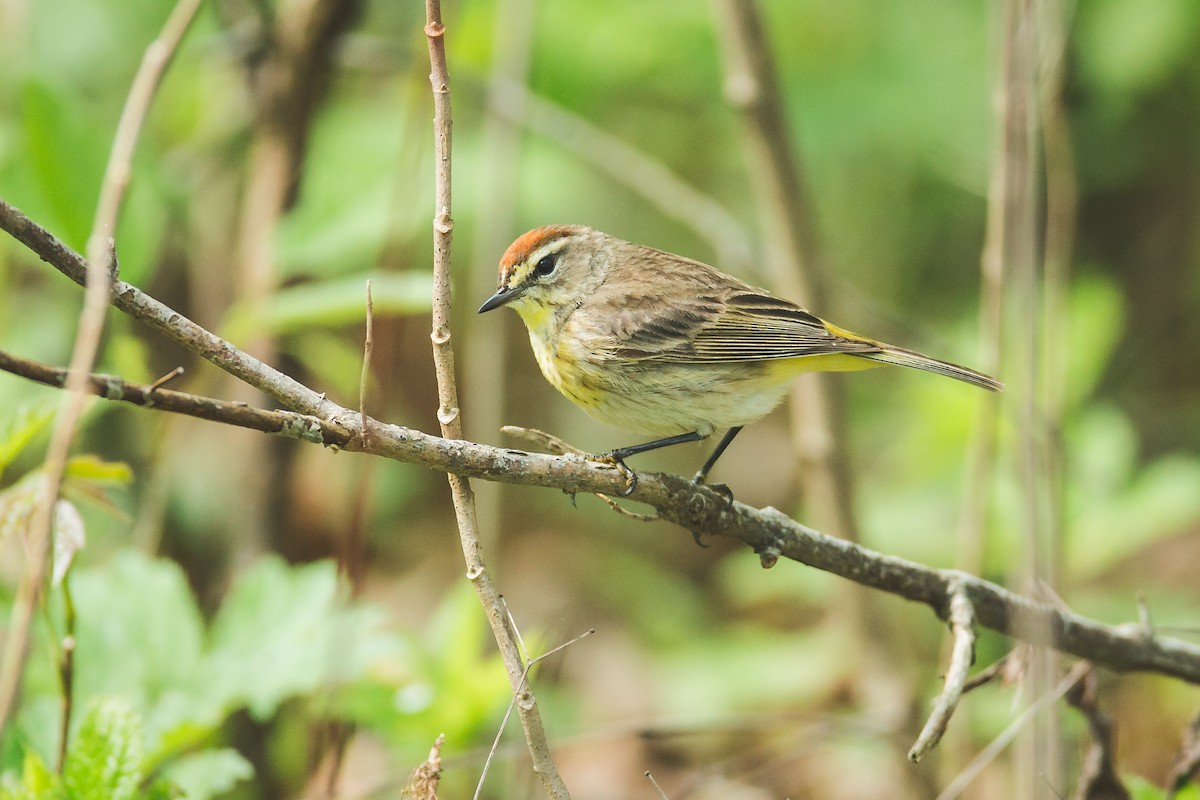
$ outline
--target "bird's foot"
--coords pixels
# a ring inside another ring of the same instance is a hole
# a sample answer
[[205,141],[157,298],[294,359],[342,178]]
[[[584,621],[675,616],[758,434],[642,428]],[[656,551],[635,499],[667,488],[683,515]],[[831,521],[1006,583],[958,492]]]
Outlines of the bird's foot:
[[733,507],[734,496],[732,491],[728,485],[723,483],[705,483],[706,474],[702,472],[697,472],[690,481],[694,486],[704,486],[721,495],[726,501],[726,511]]
[[593,456],[591,460],[612,465],[625,480],[626,488],[618,493],[618,497],[628,497],[637,489],[638,479],[636,473],[626,465],[622,457],[614,451]]

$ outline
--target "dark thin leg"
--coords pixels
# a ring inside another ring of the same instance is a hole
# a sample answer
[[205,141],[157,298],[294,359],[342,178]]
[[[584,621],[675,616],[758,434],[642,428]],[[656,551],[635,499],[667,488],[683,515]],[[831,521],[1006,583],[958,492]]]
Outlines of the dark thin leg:
[[709,472],[719,458],[742,429],[742,426],[730,428],[719,442],[712,453],[702,467],[693,477],[692,482],[696,484],[703,484]]
[[629,496],[637,488],[637,474],[624,463],[624,459],[630,456],[678,444],[697,441],[706,438],[694,431],[689,433],[682,434],[616,449],[598,456],[599,460],[611,462],[626,479],[626,488],[620,496]]
[[692,432],[659,439],[648,442],[615,449],[604,455],[612,460],[622,460],[630,456],[678,444],[699,441],[705,438],[694,431]]

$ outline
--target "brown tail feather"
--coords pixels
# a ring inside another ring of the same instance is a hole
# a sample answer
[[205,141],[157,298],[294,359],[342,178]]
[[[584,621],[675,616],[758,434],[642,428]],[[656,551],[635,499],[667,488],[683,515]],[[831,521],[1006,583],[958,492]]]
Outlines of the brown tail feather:
[[1003,383],[985,374],[948,362],[932,358],[916,352],[891,345],[881,344],[881,350],[873,353],[862,354],[862,357],[884,363],[909,367],[953,378],[992,391],[1002,391],[1004,387]]

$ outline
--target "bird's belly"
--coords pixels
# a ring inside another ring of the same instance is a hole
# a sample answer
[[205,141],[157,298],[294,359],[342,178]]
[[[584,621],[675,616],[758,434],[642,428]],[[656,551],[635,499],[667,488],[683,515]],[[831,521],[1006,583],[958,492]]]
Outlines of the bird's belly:
[[651,364],[632,362],[598,364],[585,361],[569,372],[574,378],[567,380],[560,369],[558,382],[553,381],[559,390],[597,420],[624,429],[655,436],[664,436],[695,431],[706,436],[716,431],[752,423],[763,417],[779,404],[788,389],[789,380],[779,380],[760,364],[706,365]]

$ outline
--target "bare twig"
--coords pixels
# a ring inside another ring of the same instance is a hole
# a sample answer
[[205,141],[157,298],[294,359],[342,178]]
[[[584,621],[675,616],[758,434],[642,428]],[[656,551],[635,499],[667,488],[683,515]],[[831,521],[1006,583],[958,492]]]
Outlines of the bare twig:
[[71,441],[82,412],[85,395],[82,386],[97,357],[110,291],[110,273],[115,266],[113,236],[129,177],[131,160],[143,121],[162,76],[201,0],[180,0],[157,39],[148,46],[137,71],[120,118],[101,187],[94,224],[87,243],[88,258],[83,270],[89,276],[70,365],[70,374],[47,452],[43,476],[44,483],[30,522],[28,559],[13,605],[0,668],[0,731],[4,730],[16,700],[28,646],[30,624],[44,578],[55,505]]
[[1002,657],[966,680],[963,687],[963,694],[972,691],[999,679],[1004,684],[1014,683],[1024,671],[1029,656],[1027,645],[1021,644],[1008,652]]
[[367,279],[365,290],[365,329],[363,358],[360,376],[359,395],[359,405],[360,423],[363,435],[366,436],[366,400],[371,360],[374,345],[373,332],[373,305],[371,287],[371,281]]
[[118,124],[103,179],[95,217],[87,247],[89,259],[94,262],[101,261],[115,230],[131,175],[132,160],[144,121],[164,74],[204,0],[180,0],[172,11],[158,37],[148,45],[135,76]]
[[907,755],[915,763],[936,745],[943,735],[951,717],[963,693],[969,669],[974,657],[975,632],[974,627],[974,612],[964,587],[960,585],[953,585],[950,590],[950,601],[949,618],[954,642],[949,665],[945,676],[944,687],[924,728]]
[[[435,214],[433,223],[434,279],[432,310],[432,338],[439,399],[437,415],[444,438],[462,438],[462,429],[450,328],[450,253],[453,225],[451,213],[451,152],[452,130],[451,101],[445,47],[445,29],[441,17],[440,0],[426,0],[426,32],[431,68],[430,78],[434,104],[435,174]],[[507,621],[499,592],[493,583],[483,558],[472,491],[466,476],[448,473],[468,578],[472,582],[487,617],[507,672],[514,695],[522,695],[523,701],[517,704],[534,770],[541,780],[547,796],[558,799],[570,797],[554,763],[535,698],[526,686],[520,651]]]
[[[501,432],[524,439],[549,452],[561,455],[571,454],[585,457],[589,456],[586,452],[577,448],[558,437],[540,430],[514,426],[502,426]],[[647,514],[635,512],[621,505],[609,495],[602,493],[596,493],[596,497],[603,501],[611,510],[623,516],[643,522],[652,522],[661,518],[656,514]]]
[[56,765],[56,771],[61,774],[66,758],[74,706],[76,627],[77,618],[71,586],[69,570],[62,578],[61,586],[64,614],[64,631],[60,641],[59,672],[62,696],[62,713],[59,726],[59,738]]
[[1200,768],[1200,714],[1196,714],[1185,732],[1184,739],[1170,772],[1167,783],[1167,793],[1166,800],[1173,800],[1176,794],[1189,783]]
[[[514,707],[521,707],[522,703],[528,703],[533,702],[532,695],[528,691],[528,676],[533,667],[538,663],[560,652],[581,640],[595,633],[595,629],[589,629],[583,633],[530,660],[523,670],[520,685],[516,688],[499,726],[492,745],[486,758],[472,800],[478,800],[490,766],[498,749],[500,741]],[[513,626],[514,632],[517,627]]]
[[660,161],[566,109],[536,94],[523,85],[508,81],[497,81],[493,88],[491,110],[543,137],[627,187],[655,205],[662,214],[686,226],[709,244],[723,269],[739,270],[752,266],[753,251],[747,232],[738,220],[720,204],[687,183]]
[[[275,370],[135,287],[115,279],[112,283],[111,303],[120,310],[141,321],[175,341],[183,343],[190,351],[291,409],[330,419],[335,415],[347,413],[345,409],[287,375]],[[0,226],[41,258],[81,286],[88,286],[87,261],[8,203],[0,198]]]
[[[1037,4],[1030,0],[1008,0],[1003,4],[1001,38],[1001,103],[999,117],[1006,191],[1005,233],[1000,254],[1012,274],[1005,288],[1012,317],[1010,364],[1017,412],[1016,433],[1024,544],[1022,578],[1031,593],[1040,582],[1056,588],[1060,562],[1055,489],[1062,483],[1051,454],[1054,433],[1048,428],[1044,404],[1045,375],[1043,358],[1047,350],[1043,326],[1045,276],[1041,255],[1039,220],[1043,187],[1039,158],[1040,115],[1038,97],[1040,30]],[[1057,708],[1037,717],[1020,743],[1016,762],[1018,794],[1035,794],[1046,780],[1054,786],[1064,785]],[[1060,670],[1054,650],[1039,650],[1031,655],[1027,677],[1032,697],[1048,692]]]
[[[259,410],[240,402],[224,401],[182,392],[129,383],[115,376],[88,374],[81,391],[110,400],[174,413],[330,446],[345,446],[352,435],[334,423],[316,417],[283,410]],[[23,359],[0,350],[0,371],[12,373],[49,386],[63,388],[67,383],[68,371]]]
[[501,432],[524,440],[537,447],[558,455],[575,455],[585,457],[589,454],[574,446],[557,436],[537,429],[509,425],[501,426]]
[[1115,761],[1115,746],[1112,721],[1099,708],[1097,702],[1097,673],[1092,668],[1066,694],[1066,703],[1079,711],[1087,721],[1092,741],[1080,772],[1079,782],[1074,796],[1076,800],[1130,800],[1131,796],[1119,777]]
[[178,366],[154,381],[148,388],[151,392],[162,388],[167,384],[184,374],[184,367]]
[[935,800],[951,800],[960,796],[966,788],[992,760],[1003,751],[1038,713],[1057,702],[1062,697],[1092,668],[1092,664],[1081,660],[1054,687],[1028,706],[991,742],[945,787]]
[[[765,260],[771,269],[772,283],[786,295],[819,308],[824,305],[823,278],[814,221],[801,169],[794,156],[784,114],[778,78],[764,26],[755,0],[715,0],[716,31],[725,64],[725,92],[729,101],[744,114],[749,174],[758,195],[758,206],[766,247]],[[802,490],[819,523],[853,541],[860,539],[853,507],[853,490],[846,461],[844,426],[836,410],[840,405],[834,397],[838,385],[826,375],[809,375],[795,383],[791,404],[793,439],[803,479]],[[853,612],[856,623],[862,623],[861,615]],[[854,610],[856,603],[847,603],[846,607]]]
[[669,798],[655,779],[650,771],[646,770],[644,773],[645,777],[651,782],[661,799],[662,800],[669,800]]
[[[947,612],[951,584],[961,582],[975,610],[977,624],[1040,645],[1052,647],[1117,671],[1149,671],[1200,684],[1200,646],[1154,633],[1151,637],[1139,624],[1109,626],[1019,595],[995,584],[958,571],[933,569],[809,529],[773,508],[755,509],[677,476],[639,472],[639,485],[631,498],[657,509],[663,519],[695,532],[734,538],[759,551],[774,548],[780,556],[925,605],[940,615]],[[573,492],[619,492],[626,481],[611,466],[577,458],[528,453],[426,434],[417,430],[368,419],[372,447],[363,449],[358,431],[359,416],[240,351],[132,286],[118,281],[112,304],[158,329],[190,351],[259,387],[266,387],[291,401],[279,400],[300,413],[338,421],[329,425],[347,438],[343,449],[361,451],[458,475]],[[0,228],[10,231],[67,276],[78,275],[82,258],[0,199]]]

